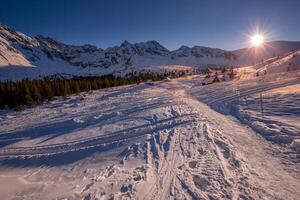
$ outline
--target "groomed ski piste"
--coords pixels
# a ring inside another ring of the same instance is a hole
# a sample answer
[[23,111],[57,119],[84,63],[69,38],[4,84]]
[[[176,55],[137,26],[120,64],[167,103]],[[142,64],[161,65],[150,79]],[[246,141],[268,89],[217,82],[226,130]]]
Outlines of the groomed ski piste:
[[59,99],[17,112],[2,109],[0,116],[0,199],[159,199],[299,199],[300,195],[299,141],[300,137],[300,76],[298,71],[262,76],[242,79],[202,86],[202,76],[194,76],[166,81],[126,86],[94,91],[71,96],[67,100]]

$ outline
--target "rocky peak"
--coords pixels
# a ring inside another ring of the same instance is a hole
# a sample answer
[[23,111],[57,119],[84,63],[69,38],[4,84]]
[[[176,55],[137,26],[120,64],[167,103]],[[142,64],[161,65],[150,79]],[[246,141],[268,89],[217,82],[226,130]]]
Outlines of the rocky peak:
[[159,43],[157,41],[153,40],[151,41],[136,43],[135,46],[139,55],[142,55],[146,54],[155,55],[164,56],[169,54],[170,53],[168,49],[167,49]]
[[35,37],[40,44],[41,46],[52,49],[53,50],[55,50],[60,51],[65,45],[66,47],[66,45],[50,37],[46,37],[42,35],[39,35]]
[[0,25],[0,37],[1,37],[7,41],[11,43],[18,44],[25,46],[37,46],[38,44],[36,40],[35,39],[28,36],[22,33],[16,31],[5,25],[1,24]]
[[180,57],[188,57],[191,53],[191,48],[187,46],[182,45],[179,49],[172,51],[172,55]]
[[119,46],[122,47],[131,47],[133,45],[131,43],[126,40]]
[[86,44],[82,46],[81,46],[84,51],[90,53],[92,53],[98,51],[103,51],[103,50],[99,48],[99,49],[95,46],[94,45]]

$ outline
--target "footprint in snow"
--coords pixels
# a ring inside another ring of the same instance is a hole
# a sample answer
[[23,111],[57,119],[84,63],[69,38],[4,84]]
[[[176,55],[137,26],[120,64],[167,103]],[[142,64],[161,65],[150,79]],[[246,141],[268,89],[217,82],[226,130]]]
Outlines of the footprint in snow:
[[76,123],[84,123],[85,121],[79,118],[73,118],[73,121]]
[[95,116],[92,118],[96,119],[100,119],[102,116],[102,114]]
[[16,117],[12,115],[11,115],[6,115],[5,118],[8,119],[12,119]]

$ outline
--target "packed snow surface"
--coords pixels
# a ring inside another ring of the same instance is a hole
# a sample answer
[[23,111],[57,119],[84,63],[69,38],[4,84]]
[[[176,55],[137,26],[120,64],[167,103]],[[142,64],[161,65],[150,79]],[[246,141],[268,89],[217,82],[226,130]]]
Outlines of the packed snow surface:
[[[284,73],[279,80],[274,76],[265,76],[262,82],[261,77],[244,80],[223,82],[205,86],[201,86],[202,76],[195,76],[163,82],[147,83],[95,91],[72,96],[66,100],[59,99],[17,112],[6,110],[0,112],[0,199],[183,199],[300,199],[300,179],[299,156],[296,147],[300,145],[299,132],[300,81],[296,73]],[[268,140],[264,136],[278,136],[281,134],[289,140],[283,144],[280,139]],[[258,96],[263,91],[264,110],[261,116]]]

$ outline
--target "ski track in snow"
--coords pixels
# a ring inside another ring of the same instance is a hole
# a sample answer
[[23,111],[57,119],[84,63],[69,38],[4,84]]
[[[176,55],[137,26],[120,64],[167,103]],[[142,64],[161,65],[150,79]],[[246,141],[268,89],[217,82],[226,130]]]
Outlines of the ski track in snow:
[[[163,199],[300,199],[300,176],[299,163],[295,158],[298,154],[287,146],[281,146],[266,140],[246,125],[228,115],[224,115],[213,110],[209,106],[225,114],[236,99],[253,95],[262,90],[267,91],[300,83],[294,78],[259,85],[259,81],[252,84],[227,82],[224,87],[220,85],[200,86],[201,80],[196,76],[188,79],[179,79],[168,82],[157,82],[152,86],[144,84],[95,91],[83,94],[84,99],[75,95],[66,101],[58,100],[19,112],[2,112],[0,120],[0,161],[1,165],[0,180],[0,193],[4,199]],[[240,94],[227,92],[236,91],[234,87],[239,87]],[[220,95],[215,91],[226,91]]]

